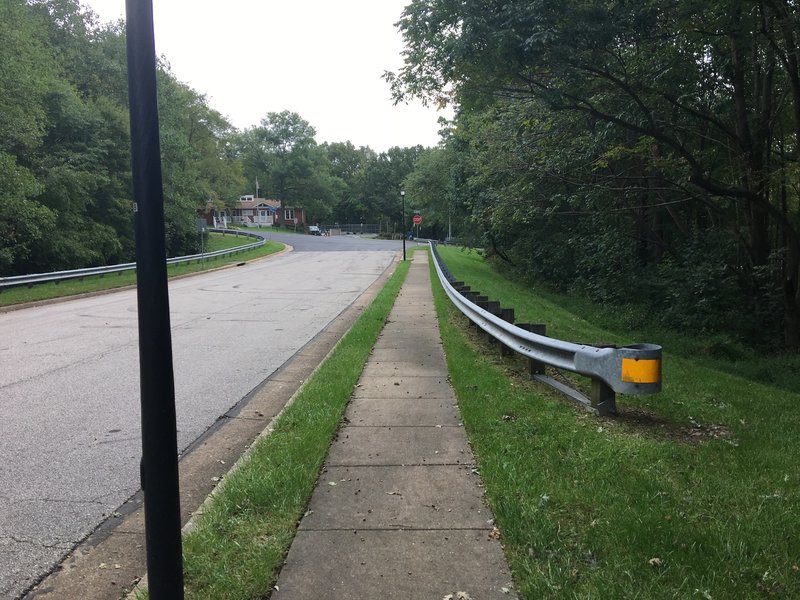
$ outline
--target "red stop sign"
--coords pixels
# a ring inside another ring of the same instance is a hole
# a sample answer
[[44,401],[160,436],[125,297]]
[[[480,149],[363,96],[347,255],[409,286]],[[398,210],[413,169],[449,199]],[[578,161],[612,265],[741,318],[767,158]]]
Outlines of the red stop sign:
[[416,225],[420,225],[422,221],[422,218],[420,214],[414,214],[412,220],[413,224]]

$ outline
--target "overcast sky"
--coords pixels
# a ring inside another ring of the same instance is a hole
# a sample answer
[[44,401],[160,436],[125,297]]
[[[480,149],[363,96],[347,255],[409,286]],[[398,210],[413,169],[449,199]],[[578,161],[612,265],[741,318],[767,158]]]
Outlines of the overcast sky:
[[[210,106],[226,116],[239,129],[255,125],[269,112],[294,111],[316,128],[318,142],[350,141],[357,146],[368,146],[382,152],[392,146],[435,145],[438,141],[438,117],[453,115],[417,105],[393,105],[383,72],[401,67],[402,39],[395,26],[408,0],[154,0],[154,22],[157,54],[166,56],[177,78],[208,97]],[[80,0],[106,22],[124,18],[125,0]]]

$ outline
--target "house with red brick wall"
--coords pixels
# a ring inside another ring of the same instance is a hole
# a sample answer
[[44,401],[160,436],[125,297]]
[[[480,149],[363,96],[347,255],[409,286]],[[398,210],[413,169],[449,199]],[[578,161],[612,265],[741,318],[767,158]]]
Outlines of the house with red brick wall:
[[305,229],[308,223],[306,209],[299,207],[287,207],[278,208],[275,221],[277,225],[288,228]]

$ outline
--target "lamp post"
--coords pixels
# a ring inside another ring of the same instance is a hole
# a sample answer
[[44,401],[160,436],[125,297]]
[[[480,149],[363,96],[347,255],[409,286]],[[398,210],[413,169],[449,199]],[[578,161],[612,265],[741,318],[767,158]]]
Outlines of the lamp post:
[[405,195],[405,191],[401,190],[400,194],[402,203],[402,221],[401,230],[403,250],[403,261],[406,261],[406,247],[405,224],[405,206],[404,201]]
[[141,485],[144,492],[146,549],[149,595],[154,600],[182,600],[184,596],[175,394],[165,243],[164,205],[158,119],[152,0],[126,0],[128,86],[130,102],[130,130],[136,249],[142,446]]

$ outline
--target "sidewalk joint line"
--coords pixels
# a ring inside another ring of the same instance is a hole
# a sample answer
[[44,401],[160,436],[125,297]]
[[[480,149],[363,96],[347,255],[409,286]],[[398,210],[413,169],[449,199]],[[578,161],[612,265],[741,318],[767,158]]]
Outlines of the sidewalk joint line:
[[357,468],[372,467],[378,468],[399,467],[471,467],[475,468],[476,463],[420,463],[386,464],[370,464],[368,463],[357,464],[327,463],[324,468],[338,467],[336,468],[347,467]]
[[298,529],[298,533],[303,532],[353,532],[353,534],[372,532],[445,532],[453,531],[454,532],[463,532],[467,531],[480,532],[492,532],[491,526],[477,528],[475,527],[462,527],[464,528],[452,527],[431,528],[425,527],[402,527],[348,528],[304,528]]

